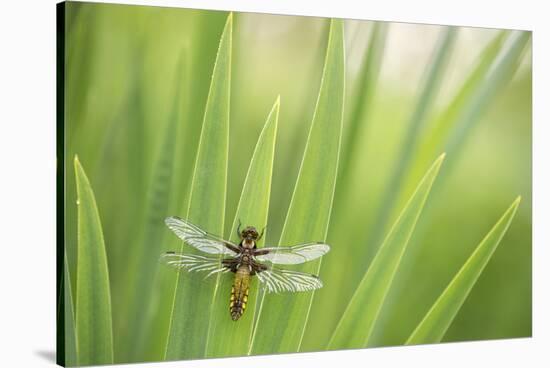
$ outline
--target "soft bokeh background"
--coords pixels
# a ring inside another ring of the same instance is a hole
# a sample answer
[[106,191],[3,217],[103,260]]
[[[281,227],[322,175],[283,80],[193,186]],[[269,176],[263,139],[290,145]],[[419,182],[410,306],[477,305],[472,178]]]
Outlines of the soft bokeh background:
[[[76,239],[76,200],[72,158],[77,153],[88,174],[98,202],[108,256],[113,308],[115,361],[160,359],[164,339],[162,326],[167,317],[156,289],[169,276],[159,269],[158,254],[179,244],[162,222],[167,215],[183,216],[213,63],[227,13],[155,7],[70,3],[67,9],[66,112],[66,248],[71,274],[75,275]],[[512,225],[444,338],[444,342],[531,336],[531,138],[531,53],[530,42],[517,69],[509,75],[447,162],[408,248],[409,256],[398,272],[376,330],[376,345],[398,345],[403,343],[469,255],[517,195],[524,197]],[[424,158],[410,157],[402,182],[393,193],[386,190],[397,162],[433,51],[444,27],[396,23],[384,24],[387,31],[378,79],[369,86],[371,95],[356,132],[351,133],[361,63],[367,51],[374,21],[345,21],[347,90],[343,150],[357,142],[339,175],[328,241],[334,249],[323,261],[320,275],[326,286],[316,293],[302,350],[322,350],[384,235],[425,171],[437,156]],[[227,219],[233,217],[252,151],[265,118],[278,94],[282,97],[266,244],[277,243],[297,175],[318,93],[328,30],[328,19],[235,13],[234,26]],[[460,28],[443,74],[439,91],[427,114],[431,117],[418,133],[413,153],[434,133],[436,117],[447,106],[479,58],[481,52],[499,31],[490,29]],[[151,255],[150,261],[140,265],[133,257],[135,247],[147,245]],[[148,289],[148,298],[137,303],[135,289]],[[172,160],[158,162],[164,150],[173,150]],[[166,136],[175,137],[174,145],[166,145]],[[232,230],[226,220],[226,237]],[[392,206],[387,208],[387,198],[392,198]]]

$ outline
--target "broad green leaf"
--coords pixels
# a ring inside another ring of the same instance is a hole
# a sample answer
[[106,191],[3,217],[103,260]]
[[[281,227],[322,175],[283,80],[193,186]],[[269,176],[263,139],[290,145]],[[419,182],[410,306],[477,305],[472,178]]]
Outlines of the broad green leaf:
[[173,192],[174,209],[187,211],[192,177],[189,172],[193,172],[202,126],[198,123],[204,119],[204,107],[207,101],[212,77],[212,65],[210,61],[215,59],[219,48],[220,35],[227,21],[227,13],[219,12],[204,14],[198,11],[195,15],[189,14],[185,22],[185,28],[181,31],[190,35],[190,39],[182,51],[182,55],[186,60],[187,71],[179,82],[182,86],[183,91],[180,103],[181,117],[177,139],[174,184],[179,190]]
[[[355,89],[357,95],[353,101],[349,118],[346,137],[343,137],[343,142],[339,167],[338,189],[335,194],[334,205],[331,215],[331,231],[337,231],[341,229],[345,232],[350,230],[345,225],[349,224],[349,213],[350,207],[357,199],[355,193],[349,189],[355,173],[350,167],[356,167],[351,163],[363,159],[358,156],[356,151],[361,144],[359,138],[363,137],[369,123],[368,117],[370,112],[385,48],[388,24],[381,22],[366,23],[368,28],[372,23],[372,28],[366,53],[363,58],[358,76],[358,85]],[[320,274],[330,282],[325,284],[321,290],[315,293],[309,318],[310,321],[318,321],[323,319],[324,323],[308,323],[301,348],[302,351],[309,351],[318,350],[325,345],[332,333],[337,322],[330,318],[326,318],[327,314],[337,315],[334,310],[340,308],[342,302],[338,296],[342,291],[341,283],[349,282],[349,274],[341,272],[342,264],[353,261],[358,252],[352,251],[353,243],[344,247],[333,247],[329,257],[323,261]],[[358,268],[357,273],[365,271]]]
[[520,203],[521,197],[518,197],[493,227],[478,246],[434,304],[406,342],[407,345],[419,344],[436,343],[440,342],[490,259],[510,225]]
[[64,301],[64,348],[65,358],[64,365],[67,366],[76,366],[78,361],[77,358],[77,342],[75,324],[75,316],[74,312],[70,278],[68,265],[66,257],[64,257],[63,295]]
[[[240,222],[244,226],[253,225],[260,231],[267,225],[273,163],[279,111],[279,99],[277,99],[269,115],[257,142],[244,184],[231,231],[228,237],[236,243],[240,241],[236,230]],[[209,357],[218,357],[247,354],[252,332],[255,311],[259,293],[259,286],[255,277],[252,280],[248,302],[245,312],[241,318],[235,322],[230,318],[229,309],[229,300],[230,292],[235,276],[231,273],[222,276],[216,290],[216,294],[213,301],[212,318],[206,354]]]
[[[326,239],[336,181],[342,129],[344,99],[345,75],[343,32],[343,24],[341,20],[332,20],[329,35],[324,69],[317,103],[299,174],[281,236],[280,245],[285,246],[312,241],[322,241]],[[254,329],[250,354],[261,354],[277,352],[295,352],[299,350],[309,313],[314,292],[275,295],[262,292],[257,323]],[[301,271],[317,274],[320,266],[320,260],[309,262],[297,269]]]
[[[205,230],[215,234],[223,234],[226,196],[229,120],[232,26],[232,14],[227,19],[221,38],[212,76],[204,117],[193,176],[187,214],[188,219]],[[204,281],[204,275],[197,273],[178,273],[175,291],[165,358],[169,360],[201,358],[205,356],[208,332],[213,308],[212,302],[218,278],[210,278]],[[192,251],[191,247],[185,245],[187,251]]]
[[360,348],[369,346],[369,339],[385,299],[390,288],[394,277],[423,208],[442,163],[445,155],[439,157],[428,171],[389,232],[364,276],[347,307],[328,344],[328,349],[351,348]]
[[78,236],[76,307],[76,331],[78,346],[78,365],[92,365],[113,363],[113,345],[111,301],[108,266],[102,229],[98,210],[92,189],[88,179],[76,155],[74,161],[77,191],[78,221]]
[[371,250],[375,252],[382,235],[386,231],[386,227],[404,178],[404,174],[411,163],[414,151],[417,147],[418,137],[421,133],[428,119],[429,114],[439,90],[446,66],[453,48],[457,32],[455,27],[447,27],[442,33],[433,56],[433,61],[428,66],[425,72],[424,84],[421,88],[418,101],[407,125],[407,129],[403,142],[400,146],[395,165],[391,170],[390,178],[382,196],[379,210],[370,233],[372,234],[367,244],[374,246]]

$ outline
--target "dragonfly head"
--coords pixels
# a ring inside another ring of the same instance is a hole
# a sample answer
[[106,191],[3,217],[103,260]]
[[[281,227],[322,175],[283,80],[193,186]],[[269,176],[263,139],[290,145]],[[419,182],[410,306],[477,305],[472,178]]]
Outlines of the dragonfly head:
[[244,240],[251,241],[255,241],[257,240],[259,236],[258,232],[255,227],[251,226],[248,226],[242,230],[241,235],[241,239]]

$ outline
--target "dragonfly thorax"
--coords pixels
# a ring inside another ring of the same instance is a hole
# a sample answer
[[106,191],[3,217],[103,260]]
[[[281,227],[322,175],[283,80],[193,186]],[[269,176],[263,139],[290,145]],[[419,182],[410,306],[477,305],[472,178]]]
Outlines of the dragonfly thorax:
[[245,239],[242,240],[241,244],[243,248],[249,249],[253,249],[255,246],[255,241],[250,239],[245,238]]

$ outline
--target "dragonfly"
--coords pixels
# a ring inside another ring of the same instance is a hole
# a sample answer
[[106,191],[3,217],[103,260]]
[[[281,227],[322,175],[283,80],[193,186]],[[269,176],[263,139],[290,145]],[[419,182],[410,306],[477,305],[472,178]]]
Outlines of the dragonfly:
[[257,244],[261,240],[264,230],[260,234],[254,226],[247,226],[241,231],[241,223],[237,228],[237,232],[240,242],[236,244],[206,231],[186,220],[173,216],[165,219],[166,225],[180,238],[187,244],[206,254],[197,254],[169,251],[161,255],[162,261],[169,266],[189,272],[207,272],[206,277],[219,273],[235,273],[231,291],[229,309],[232,320],[237,321],[245,311],[249,296],[249,291],[252,277],[256,276],[266,291],[271,293],[288,292],[303,292],[318,289],[324,285],[318,276],[312,274],[274,267],[274,265],[296,265],[316,259],[324,255],[330,250],[330,246],[321,242],[312,242],[289,246],[267,247],[258,248]]

